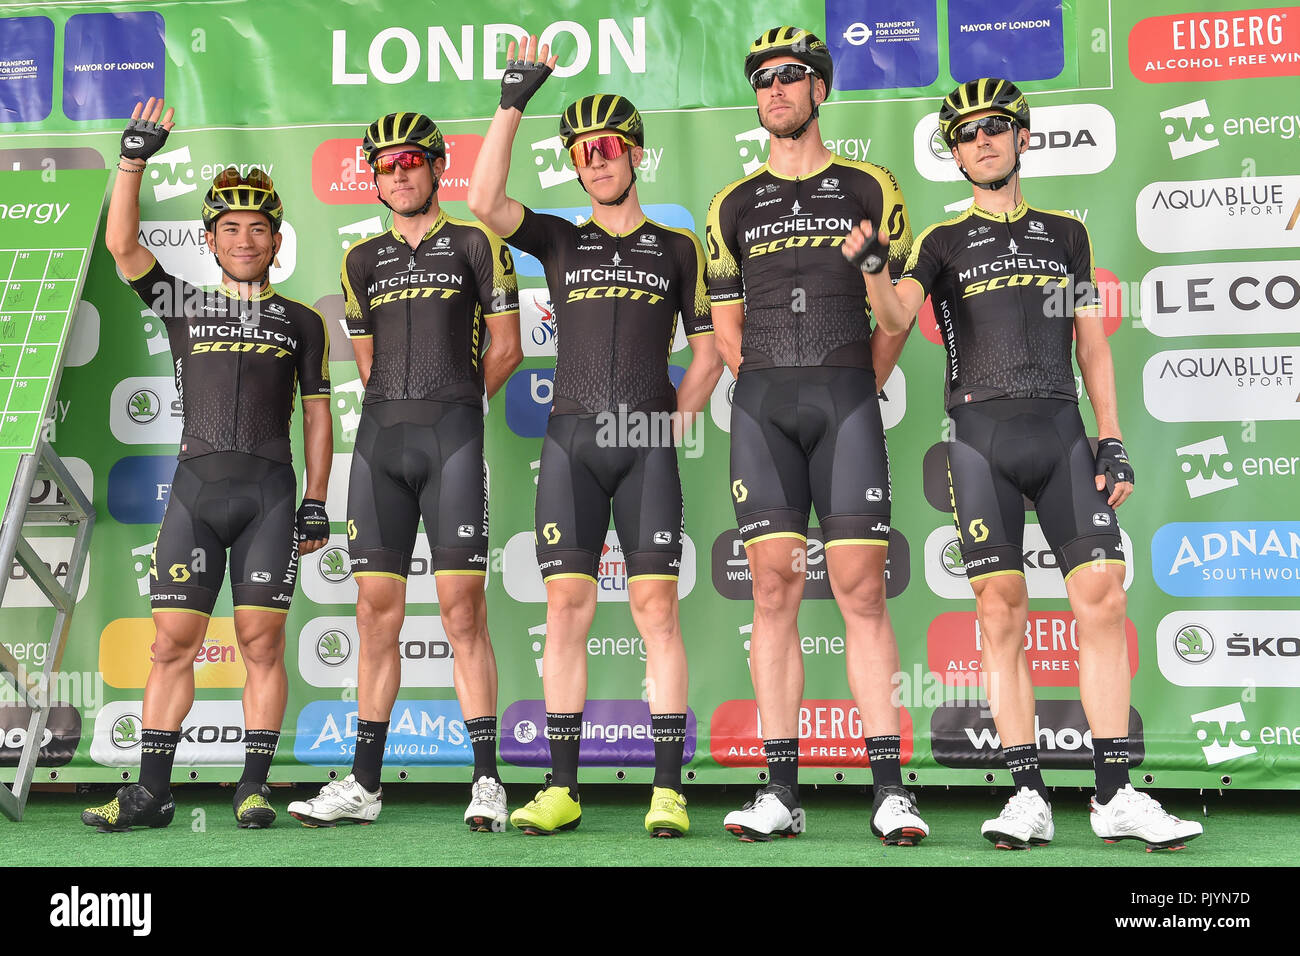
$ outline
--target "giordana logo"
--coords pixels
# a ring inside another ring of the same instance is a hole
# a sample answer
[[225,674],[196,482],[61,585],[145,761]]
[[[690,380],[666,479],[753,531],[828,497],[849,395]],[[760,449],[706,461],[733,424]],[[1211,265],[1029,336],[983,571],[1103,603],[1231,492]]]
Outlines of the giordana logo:
[[1300,247],[1300,176],[1262,176],[1228,179],[1153,182],[1142,189],[1136,201],[1137,233],[1144,246],[1153,252],[1170,253],[1208,250]]
[[1201,748],[1208,766],[1215,766],[1229,761],[1257,754],[1257,748],[1250,744],[1251,732],[1246,725],[1246,717],[1241,703],[1235,702],[1223,706],[1191,715],[1196,737],[1202,744]]
[[1300,74],[1300,34],[1295,15],[1300,8],[1283,8],[1243,10],[1218,13],[1190,13],[1148,18],[1136,23],[1128,37],[1129,67],[1134,76],[1146,83],[1212,81]]
[[1171,157],[1176,160],[1217,147],[1220,143],[1217,138],[1209,138],[1215,133],[1215,127],[1211,119],[1208,105],[1205,99],[1197,101],[1163,111],[1158,115],[1165,121],[1164,132],[1167,138]]
[[1141,313],[1145,325],[1153,334],[1164,337],[1198,335],[1285,334],[1294,332],[1300,322],[1300,279],[1295,276],[1294,261],[1274,260],[1237,263],[1211,263],[1200,265],[1159,266],[1146,274],[1141,283]]
[[[1022,159],[1021,174],[1024,178],[1091,174],[1103,171],[1115,160],[1117,139],[1114,117],[1104,106],[1084,103],[1071,105],[1035,107],[1029,149]],[[938,130],[938,113],[923,116],[913,130],[914,160],[918,172],[928,180],[936,182],[953,182],[963,180],[962,175]]]
[[1234,477],[1227,477],[1233,470],[1233,464],[1228,459],[1228,448],[1223,435],[1177,448],[1175,453],[1179,456],[1181,472],[1188,476],[1184,481],[1190,498],[1194,499],[1238,486],[1239,481]]
[[1169,524],[1158,529],[1152,541],[1153,574],[1160,588],[1170,595],[1189,597],[1241,595],[1262,596],[1294,596],[1300,576],[1300,522],[1207,522]]
[[1157,630],[1158,662],[1163,676],[1173,684],[1181,686],[1235,686],[1300,687],[1300,618],[1292,611],[1230,610],[1176,611],[1160,620]]
[[1300,346],[1250,349],[1192,349],[1159,352],[1146,361],[1143,370],[1143,393],[1147,410],[1158,420],[1169,422],[1292,420],[1300,419],[1300,377]]
[[114,747],[121,750],[129,750],[139,746],[142,721],[138,713],[123,714],[112,723],[110,741]]

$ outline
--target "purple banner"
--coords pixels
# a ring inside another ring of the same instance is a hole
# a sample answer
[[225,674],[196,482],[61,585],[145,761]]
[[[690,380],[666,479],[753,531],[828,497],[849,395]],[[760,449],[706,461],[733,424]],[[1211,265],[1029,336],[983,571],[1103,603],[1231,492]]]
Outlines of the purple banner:
[[[654,755],[648,704],[640,700],[588,700],[583,713],[583,721],[580,763],[587,766],[654,766]],[[545,737],[546,709],[543,700],[522,700],[509,705],[503,715],[499,740],[502,760],[518,766],[551,767],[549,744]],[[695,713],[687,708],[687,735],[683,758],[684,766],[694,758],[697,736],[697,725]]]

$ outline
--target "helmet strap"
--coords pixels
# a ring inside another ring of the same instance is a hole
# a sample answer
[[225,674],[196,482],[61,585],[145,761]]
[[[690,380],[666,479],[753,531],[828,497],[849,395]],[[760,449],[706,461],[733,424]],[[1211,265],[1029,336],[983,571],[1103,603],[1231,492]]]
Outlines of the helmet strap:
[[[787,138],[793,141],[797,141],[805,133],[812,122],[818,118],[819,114],[819,107],[816,103],[812,91],[812,83],[810,78],[810,101],[811,109],[810,116],[795,130],[787,134],[769,133],[779,138]],[[761,111],[759,114],[761,125]]]
[[[628,155],[631,179],[626,189],[614,200],[606,201],[592,197],[594,201],[602,205],[611,206],[617,206],[622,204],[628,197],[632,188],[636,182],[635,168],[631,164],[630,149]],[[589,192],[579,176],[578,181],[580,186],[584,192]]]
[[[417,218],[429,212],[440,185],[440,178],[436,175],[432,175],[432,189],[424,205],[418,210],[407,213],[400,212],[394,209],[387,201],[383,199],[378,186],[377,173],[372,164],[372,180],[375,185],[377,195],[381,203],[396,215],[406,218]],[[435,157],[426,149],[425,153],[431,174]]]

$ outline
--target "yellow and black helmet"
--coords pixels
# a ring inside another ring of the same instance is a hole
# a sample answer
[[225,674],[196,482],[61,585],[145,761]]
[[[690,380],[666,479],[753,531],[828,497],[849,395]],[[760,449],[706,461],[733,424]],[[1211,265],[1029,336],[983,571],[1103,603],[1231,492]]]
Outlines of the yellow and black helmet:
[[373,166],[377,152],[387,147],[408,144],[424,149],[434,157],[445,157],[446,153],[444,138],[436,124],[426,115],[416,112],[401,112],[389,114],[377,120],[369,126],[364,136],[362,146],[366,161]]
[[965,83],[953,90],[943,101],[938,118],[940,134],[951,149],[955,147],[956,130],[966,118],[977,113],[991,110],[1003,113],[1024,129],[1030,129],[1030,115],[1029,108],[1021,91],[1010,81],[998,78],[980,78]]
[[212,231],[218,218],[224,213],[234,211],[248,211],[260,213],[268,217],[273,232],[279,232],[284,216],[282,203],[269,176],[260,169],[254,168],[244,175],[235,167],[228,167],[215,178],[204,199],[202,213],[202,218],[205,230]]
[[644,130],[640,114],[633,104],[624,97],[616,94],[595,94],[584,97],[569,105],[562,114],[559,130],[565,150],[571,148],[580,136],[591,132],[612,131],[621,134],[636,145],[644,147]]
[[753,42],[745,59],[745,78],[747,82],[764,61],[776,56],[788,55],[811,67],[824,82],[829,96],[833,77],[833,63],[827,44],[809,31],[791,26],[781,26],[767,30]]

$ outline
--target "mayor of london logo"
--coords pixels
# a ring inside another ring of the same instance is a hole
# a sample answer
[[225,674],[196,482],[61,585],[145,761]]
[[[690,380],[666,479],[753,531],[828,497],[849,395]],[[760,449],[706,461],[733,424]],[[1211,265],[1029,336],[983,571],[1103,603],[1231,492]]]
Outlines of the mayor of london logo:
[[146,424],[152,421],[157,417],[161,404],[158,396],[153,390],[145,388],[136,390],[129,398],[127,404],[127,412],[132,421],[138,424]]
[[322,552],[319,565],[320,572],[323,578],[332,583],[338,583],[347,579],[351,573],[348,553],[341,547],[330,547]]
[[350,659],[352,644],[350,636],[341,630],[331,629],[320,636],[316,642],[315,651],[319,660],[327,666],[334,667],[344,664]]
[[1174,648],[1179,658],[1190,664],[1198,664],[1207,660],[1214,654],[1215,642],[1212,633],[1206,628],[1199,625],[1192,624],[1178,630],[1174,638]]

